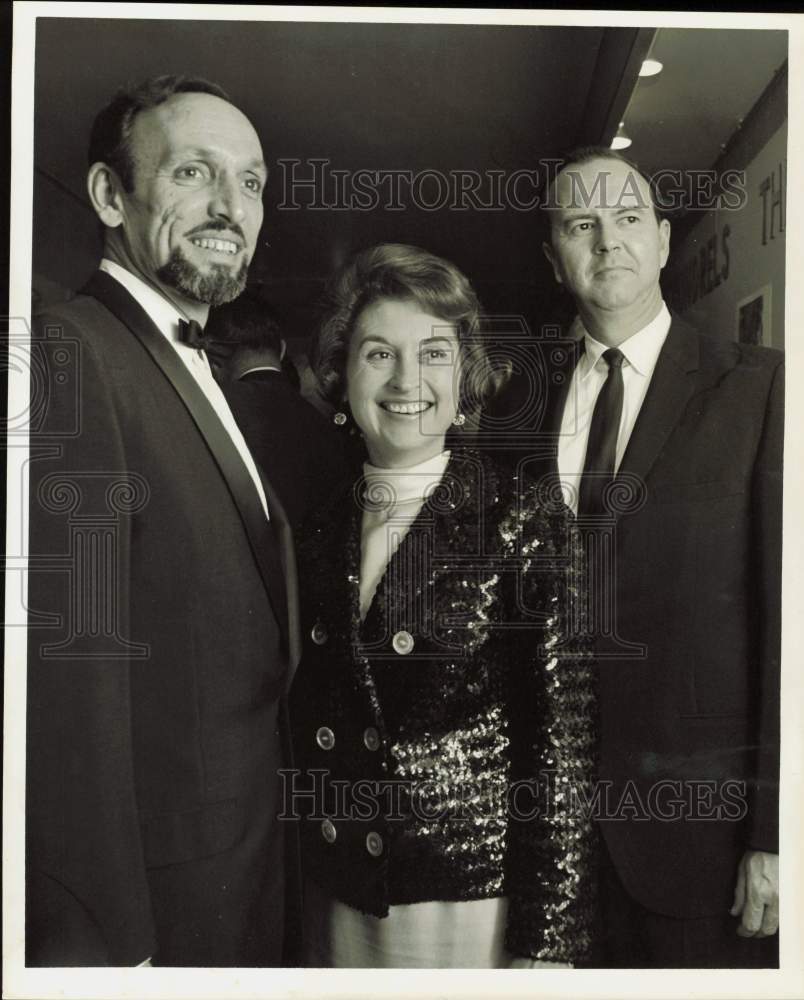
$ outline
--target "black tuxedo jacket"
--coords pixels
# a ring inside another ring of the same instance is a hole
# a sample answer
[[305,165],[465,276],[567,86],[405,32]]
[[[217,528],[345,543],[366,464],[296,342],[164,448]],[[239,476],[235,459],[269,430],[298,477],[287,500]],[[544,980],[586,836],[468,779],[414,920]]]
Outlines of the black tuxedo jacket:
[[[650,910],[678,917],[725,914],[731,905],[738,859],[746,848],[778,851],[779,664],[783,410],[783,354],[702,335],[674,318],[611,493],[613,524],[587,532],[589,559],[598,569],[591,586],[598,603],[591,622],[598,635],[601,716],[600,825],[610,854],[630,894]],[[549,396],[542,426],[553,457],[570,380],[564,377]],[[556,475],[556,462],[511,452],[526,476]],[[603,537],[612,539],[612,550],[600,552]]]
[[276,817],[280,802],[277,768],[288,761],[284,697],[298,648],[292,559],[286,518],[269,484],[270,525],[242,460],[202,391],[152,321],[120,284],[101,272],[76,299],[37,319],[30,469],[30,559],[27,751],[27,964],[32,965],[131,965],[151,957],[155,964],[198,966],[276,965],[281,962],[288,845]]

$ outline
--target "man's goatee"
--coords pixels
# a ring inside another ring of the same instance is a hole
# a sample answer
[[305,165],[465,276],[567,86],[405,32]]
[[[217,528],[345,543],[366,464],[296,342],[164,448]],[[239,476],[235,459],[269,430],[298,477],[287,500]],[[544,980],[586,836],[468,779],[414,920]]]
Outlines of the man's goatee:
[[186,298],[216,307],[236,299],[246,287],[248,264],[244,259],[239,269],[235,274],[225,265],[213,264],[210,273],[204,274],[184,256],[180,248],[176,247],[171,251],[168,261],[157,270],[156,276],[162,283],[179,291]]

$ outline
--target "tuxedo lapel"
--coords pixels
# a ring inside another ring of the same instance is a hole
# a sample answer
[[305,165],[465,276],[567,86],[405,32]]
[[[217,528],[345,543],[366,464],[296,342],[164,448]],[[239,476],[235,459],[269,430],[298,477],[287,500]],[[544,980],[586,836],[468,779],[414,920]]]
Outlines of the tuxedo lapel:
[[[289,520],[278,495],[260,469],[261,480],[265,491],[271,519],[271,525],[274,531],[278,547],[282,573],[279,579],[285,583],[284,596],[287,619],[287,643],[289,663],[286,679],[286,692],[290,689],[301,655],[300,609],[298,602],[298,575],[294,540]],[[282,594],[277,590],[276,597],[277,601],[282,599]]]
[[[271,522],[266,519],[257,491],[241,457],[213,407],[180,358],[145,311],[119,282],[102,272],[97,272],[82,291],[100,301],[135,335],[181,399],[205,442],[229,489],[242,521],[278,623],[285,638],[291,663],[296,663],[299,641],[292,631],[296,622],[295,600],[290,608],[285,583],[285,570],[296,576],[286,517],[273,490],[267,487]],[[292,591],[293,581],[288,581]]]
[[628,474],[644,481],[664,445],[677,423],[696,385],[693,375],[699,368],[699,352],[698,335],[679,320],[674,319],[658,359],[653,375],[618,472],[618,477]]

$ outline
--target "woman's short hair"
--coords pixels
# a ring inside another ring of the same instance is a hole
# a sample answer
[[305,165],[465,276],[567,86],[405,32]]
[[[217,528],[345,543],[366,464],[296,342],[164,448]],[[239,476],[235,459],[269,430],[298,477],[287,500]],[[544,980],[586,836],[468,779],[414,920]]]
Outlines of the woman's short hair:
[[339,408],[346,397],[346,368],[350,339],[362,311],[374,302],[384,299],[406,300],[414,302],[426,313],[455,326],[461,353],[460,407],[463,413],[477,412],[505,381],[507,373],[492,365],[482,332],[480,303],[469,281],[453,263],[414,246],[384,243],[359,252],[335,275],[329,286],[325,302],[325,314],[311,351],[311,364],[325,398]]

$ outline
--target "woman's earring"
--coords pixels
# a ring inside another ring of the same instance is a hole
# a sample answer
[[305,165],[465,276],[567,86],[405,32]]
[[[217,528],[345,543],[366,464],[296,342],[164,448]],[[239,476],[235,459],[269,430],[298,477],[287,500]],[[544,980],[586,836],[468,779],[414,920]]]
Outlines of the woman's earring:
[[464,425],[466,421],[466,416],[461,413],[457,413],[452,422],[454,426],[460,427]]
[[347,415],[341,411],[336,411],[333,416],[333,421],[337,426],[342,427],[347,423],[348,419]]

